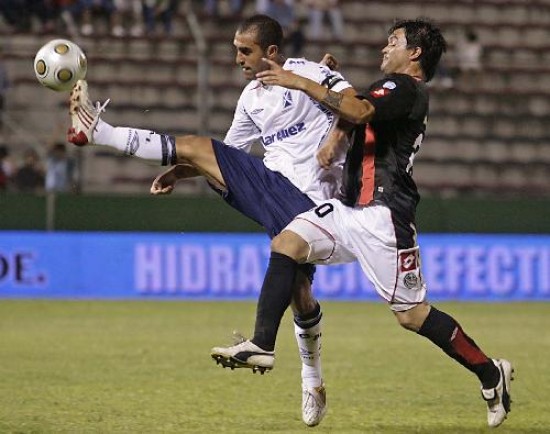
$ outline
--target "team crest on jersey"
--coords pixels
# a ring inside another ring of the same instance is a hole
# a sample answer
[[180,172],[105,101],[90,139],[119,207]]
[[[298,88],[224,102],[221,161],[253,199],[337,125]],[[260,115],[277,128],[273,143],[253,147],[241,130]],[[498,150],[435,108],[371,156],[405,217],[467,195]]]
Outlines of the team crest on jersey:
[[413,272],[408,272],[404,277],[403,281],[406,288],[411,289],[417,288],[419,280],[417,275]]
[[369,93],[375,98],[378,98],[383,97],[389,94],[393,90],[397,87],[396,83],[392,81],[385,81],[387,82],[383,83],[382,87],[373,90]]
[[290,91],[291,90],[286,90],[283,96],[283,108],[287,108],[291,106],[293,103],[292,95]]

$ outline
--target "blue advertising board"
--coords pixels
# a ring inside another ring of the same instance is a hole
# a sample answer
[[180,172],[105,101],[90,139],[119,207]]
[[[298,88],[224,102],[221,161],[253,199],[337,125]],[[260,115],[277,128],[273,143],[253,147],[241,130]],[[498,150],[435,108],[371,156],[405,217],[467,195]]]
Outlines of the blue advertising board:
[[[0,298],[53,298],[142,299],[152,298],[187,299],[256,299],[260,289],[269,255],[269,239],[263,234],[145,233],[18,232],[0,231]],[[466,300],[493,301],[524,300],[550,300],[550,236],[508,235],[456,235],[426,234],[419,237],[423,274],[428,287],[429,298],[433,300]],[[315,293],[322,299],[356,300],[377,300],[378,296],[356,262],[351,264],[317,267],[314,284]]]

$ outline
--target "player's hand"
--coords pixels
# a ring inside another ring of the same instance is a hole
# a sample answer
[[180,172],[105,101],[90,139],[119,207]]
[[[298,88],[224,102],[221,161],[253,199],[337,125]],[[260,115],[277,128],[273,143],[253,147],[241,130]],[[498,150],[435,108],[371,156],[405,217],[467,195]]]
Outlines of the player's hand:
[[329,169],[334,161],[335,154],[335,150],[333,146],[323,146],[317,153],[317,160],[320,166],[324,169]]
[[316,158],[321,168],[325,169],[329,169],[338,158],[345,153],[349,144],[345,130],[341,128],[340,123],[335,129],[330,132],[325,142],[317,153]]
[[339,63],[335,57],[331,54],[330,53],[326,53],[320,63],[321,64],[326,66],[330,69],[335,71],[339,69]]
[[175,189],[175,185],[178,180],[177,176],[175,174],[175,168],[173,167],[165,172],[157,176],[153,182],[149,192],[153,195],[162,195],[169,194]]
[[256,74],[256,78],[264,85],[276,85],[290,89],[301,89],[301,83],[302,77],[295,74],[290,71],[285,70],[275,62],[265,58],[261,59],[269,65],[269,69],[263,71]]

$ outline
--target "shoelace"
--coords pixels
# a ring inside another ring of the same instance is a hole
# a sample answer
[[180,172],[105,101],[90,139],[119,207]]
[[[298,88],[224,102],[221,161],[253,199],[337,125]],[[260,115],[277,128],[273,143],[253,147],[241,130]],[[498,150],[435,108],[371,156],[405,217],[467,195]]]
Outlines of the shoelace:
[[106,106],[110,103],[110,98],[109,98],[101,105],[99,101],[97,101],[95,105],[95,109],[97,110],[97,114],[99,114],[106,111],[105,110]]

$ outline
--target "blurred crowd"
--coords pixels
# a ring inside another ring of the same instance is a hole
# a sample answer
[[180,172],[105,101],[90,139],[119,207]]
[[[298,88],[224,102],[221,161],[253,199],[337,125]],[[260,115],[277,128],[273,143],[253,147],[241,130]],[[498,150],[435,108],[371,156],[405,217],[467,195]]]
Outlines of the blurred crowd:
[[77,175],[75,160],[68,152],[65,143],[57,142],[50,146],[46,159],[42,159],[37,151],[33,148],[25,149],[17,159],[13,158],[8,146],[0,144],[0,192],[15,192],[32,193],[55,192],[74,192],[78,190]]
[[[174,17],[185,0],[0,0],[0,14],[10,30],[18,32],[35,31],[39,33],[58,32],[63,34],[88,36],[108,33],[116,37],[158,34],[172,35]],[[293,40],[293,49],[298,52],[306,37],[317,40],[330,38],[337,40],[344,40],[344,26],[341,9],[338,0],[255,0],[255,12],[271,16],[279,21]],[[236,18],[240,18],[247,3],[243,0],[193,0],[191,3],[198,14],[213,20],[229,16]],[[247,12],[253,12],[251,7]]]
[[121,37],[127,35],[140,36],[144,34],[152,34],[160,30],[168,36],[172,30],[172,19],[178,8],[180,0],[1,0],[0,5],[0,13],[11,30],[22,32],[34,30],[41,32],[59,32],[73,35],[80,34],[88,36],[105,31],[116,37]]
[[[184,0],[0,0],[0,33],[54,33],[70,36],[82,36],[109,35],[113,37],[162,35],[169,36],[173,31],[173,22],[177,13],[185,13]],[[288,41],[288,55],[294,57],[302,56],[306,39],[343,39],[344,28],[338,0],[254,0],[191,0],[189,4],[204,22],[216,23],[228,17],[239,21],[246,14],[261,13],[275,18],[283,25]],[[77,190],[78,171],[74,159],[64,143],[54,143],[44,153],[41,147],[30,147],[24,150],[14,149],[0,142],[0,191],[39,193],[53,191],[65,192]],[[5,114],[5,98],[11,83],[3,59],[3,51],[0,43],[0,140],[3,136],[10,119]]]

